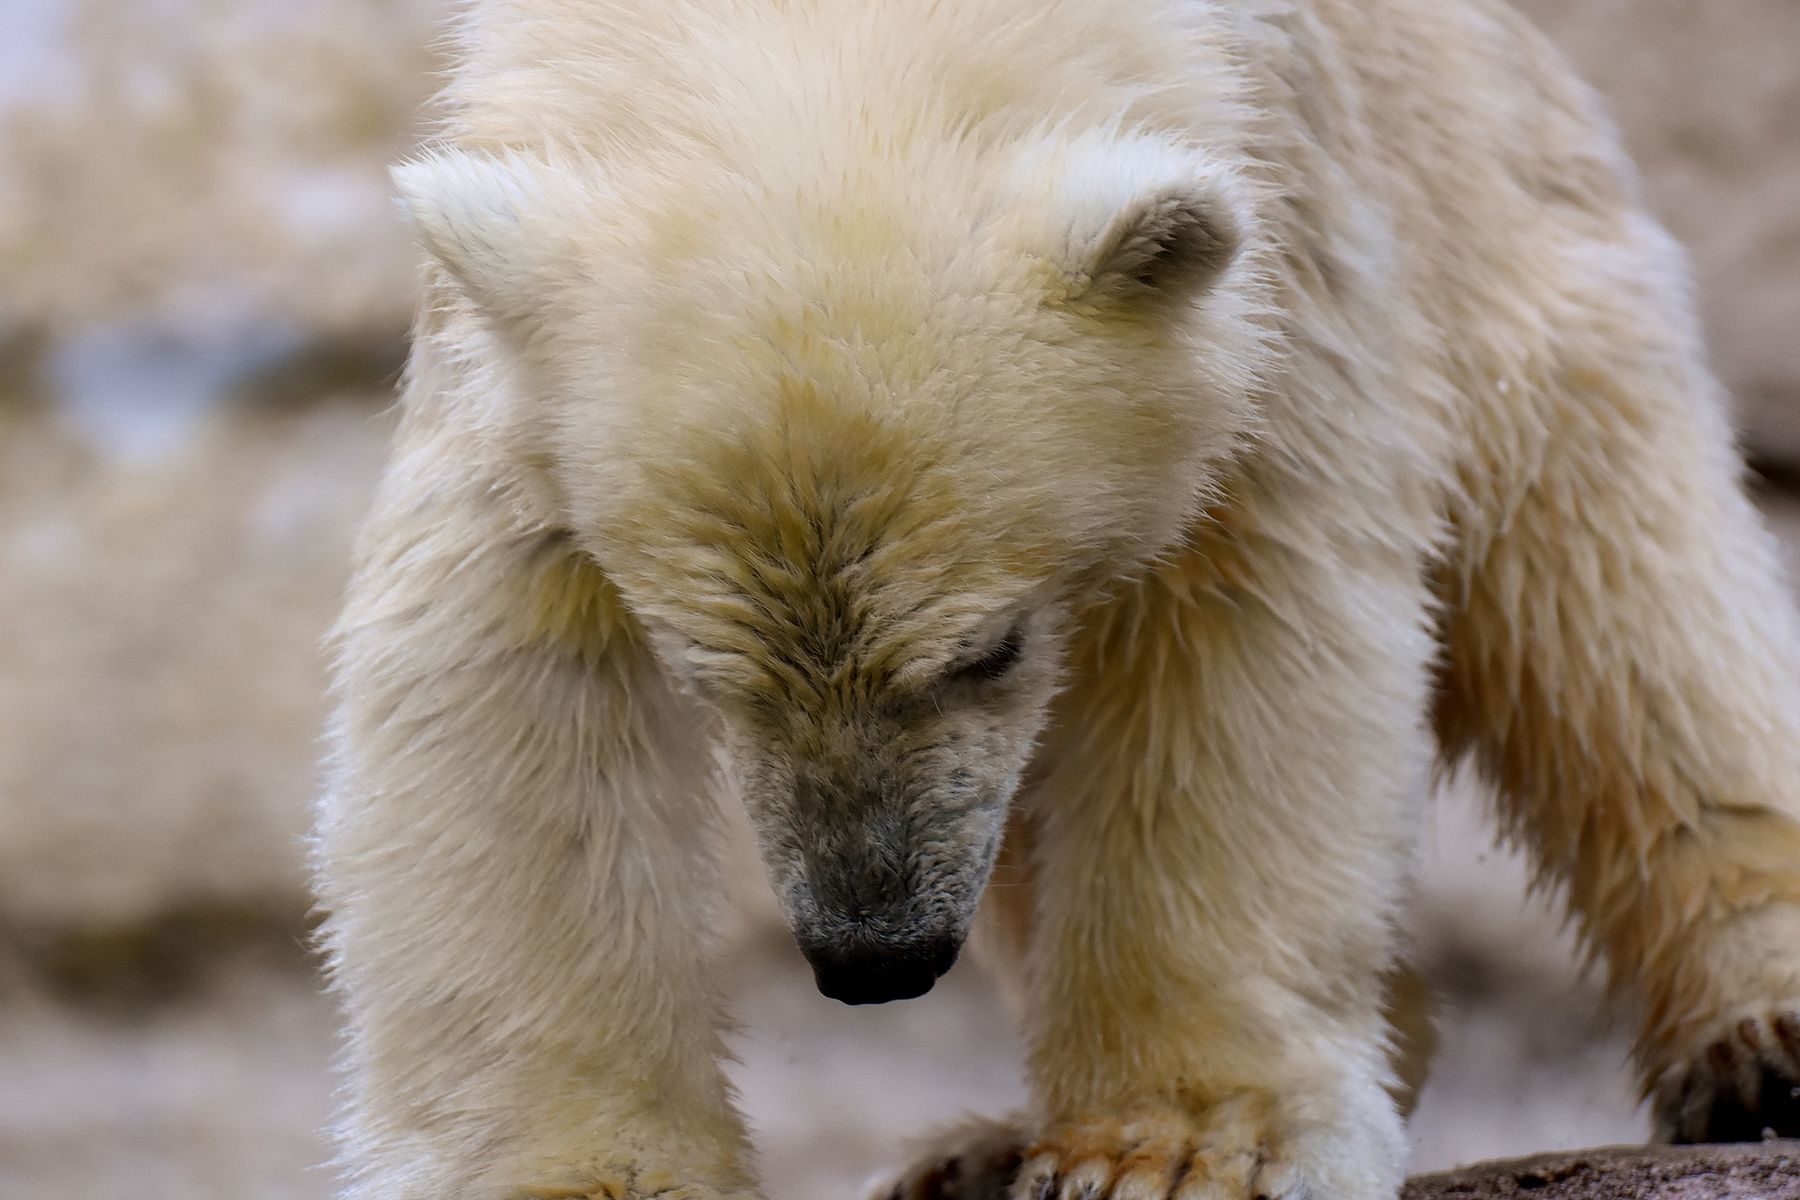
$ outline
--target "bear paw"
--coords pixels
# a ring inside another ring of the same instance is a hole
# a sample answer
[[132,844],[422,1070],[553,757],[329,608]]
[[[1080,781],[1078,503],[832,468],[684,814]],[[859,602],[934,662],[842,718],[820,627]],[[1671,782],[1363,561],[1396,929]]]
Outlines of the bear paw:
[[1766,1137],[1800,1137],[1800,1002],[1768,1012],[1742,1016],[1722,1023],[1700,1042],[1704,1048],[1684,1067],[1670,1071],[1654,1091],[1659,1137],[1677,1143],[1758,1141]]
[[869,1189],[869,1200],[1005,1200],[1017,1174],[1029,1139],[1020,1120],[1012,1119],[974,1118],[930,1136],[914,1147],[911,1163],[896,1179]]
[[1195,1113],[1169,1112],[1079,1120],[1059,1127],[1029,1146],[1010,1193],[1010,1200],[1296,1200],[1306,1197],[1365,1200],[1392,1196],[1399,1186],[1399,1126],[1390,1109],[1370,1108],[1368,1128],[1318,1126],[1285,1111],[1273,1095],[1247,1092],[1227,1096]]
[[1260,1186],[1268,1158],[1267,1124],[1260,1105],[1247,1096],[1212,1107],[1199,1121],[1171,1114],[1081,1120],[1057,1128],[1031,1147],[1013,1188],[1013,1200],[1209,1200],[1277,1194]]

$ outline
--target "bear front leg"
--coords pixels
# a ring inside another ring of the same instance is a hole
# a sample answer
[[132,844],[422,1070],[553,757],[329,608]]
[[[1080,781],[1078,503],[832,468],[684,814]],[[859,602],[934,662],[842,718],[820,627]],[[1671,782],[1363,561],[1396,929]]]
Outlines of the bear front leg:
[[1373,547],[1358,561],[1353,540],[1321,530],[1309,554],[1239,533],[1196,548],[1114,603],[1091,630],[1056,722],[1043,787],[1030,798],[1038,840],[1035,919],[1029,955],[1031,1078],[1038,1121],[1011,1192],[1015,1200],[1315,1198],[1386,1200],[1403,1179],[1402,1124],[1391,1093],[1384,974],[1394,958],[1392,919],[1409,865],[1412,811],[1424,789],[1428,748],[1421,726],[1429,645],[1422,628],[1423,596],[1391,553]]
[[1598,226],[1611,236],[1572,241],[1568,259],[1524,278],[1555,283],[1556,292],[1509,300],[1506,312],[1555,312],[1534,337],[1495,339],[1531,356],[1488,364],[1470,384],[1478,426],[1442,590],[1446,655],[1437,720],[1449,758],[1467,751],[1496,788],[1505,825],[1567,899],[1588,947],[1605,961],[1613,994],[1641,1010],[1637,1057],[1660,1137],[1684,1142],[1800,1135],[1800,628],[1775,544],[1744,491],[1721,391],[1706,369],[1682,289],[1679,256],[1649,221],[1632,214]]
[[719,1067],[718,1005],[707,976],[705,914],[715,874],[703,839],[711,817],[704,730],[660,672],[599,570],[545,533],[516,528],[484,481],[411,479],[402,465],[385,485],[339,631],[334,781],[318,817],[315,860],[332,975],[348,1016],[346,1105],[337,1131],[346,1196],[361,1200],[524,1200],[537,1197],[706,1198],[753,1193],[741,1126]]

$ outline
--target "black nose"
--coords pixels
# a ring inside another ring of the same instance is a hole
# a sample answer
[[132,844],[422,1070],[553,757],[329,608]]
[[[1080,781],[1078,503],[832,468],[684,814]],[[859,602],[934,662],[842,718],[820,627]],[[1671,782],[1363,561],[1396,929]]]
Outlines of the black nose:
[[814,971],[817,986],[822,995],[851,1005],[874,1004],[913,998],[925,994],[954,963],[961,947],[961,938],[946,934],[902,943],[862,942],[826,942],[803,938],[800,945]]

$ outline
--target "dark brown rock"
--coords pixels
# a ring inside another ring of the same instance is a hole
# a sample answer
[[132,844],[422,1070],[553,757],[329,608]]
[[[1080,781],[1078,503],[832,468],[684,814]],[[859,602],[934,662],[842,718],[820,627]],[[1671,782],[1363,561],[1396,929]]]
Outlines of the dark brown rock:
[[1510,1200],[1516,1196],[1537,1200],[1800,1200],[1800,1141],[1784,1140],[1750,1144],[1679,1146],[1615,1146],[1489,1162],[1414,1178],[1405,1185],[1401,1200]]

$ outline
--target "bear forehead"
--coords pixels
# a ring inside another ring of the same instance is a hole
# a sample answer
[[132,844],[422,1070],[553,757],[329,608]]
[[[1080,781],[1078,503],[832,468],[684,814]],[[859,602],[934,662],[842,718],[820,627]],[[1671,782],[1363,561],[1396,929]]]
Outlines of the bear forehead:
[[639,483],[615,504],[601,556],[631,602],[647,619],[697,647],[712,673],[754,690],[775,686],[793,692],[843,684],[862,687],[954,653],[983,614],[1019,604],[1026,593],[1051,577],[1063,559],[1043,510],[1028,503],[998,503],[961,449],[895,415],[801,391],[775,414],[685,431],[676,451],[638,460]]
[[998,503],[958,451],[872,412],[836,412],[828,419],[777,420],[690,440],[681,456],[643,466],[647,482],[640,497],[621,514],[622,552],[638,590],[669,596],[686,614],[724,620],[769,637],[788,635],[813,644],[826,631],[855,630],[955,604],[955,597],[983,597],[987,605],[1046,578],[1058,561],[1054,534],[1042,510],[1027,503]]

